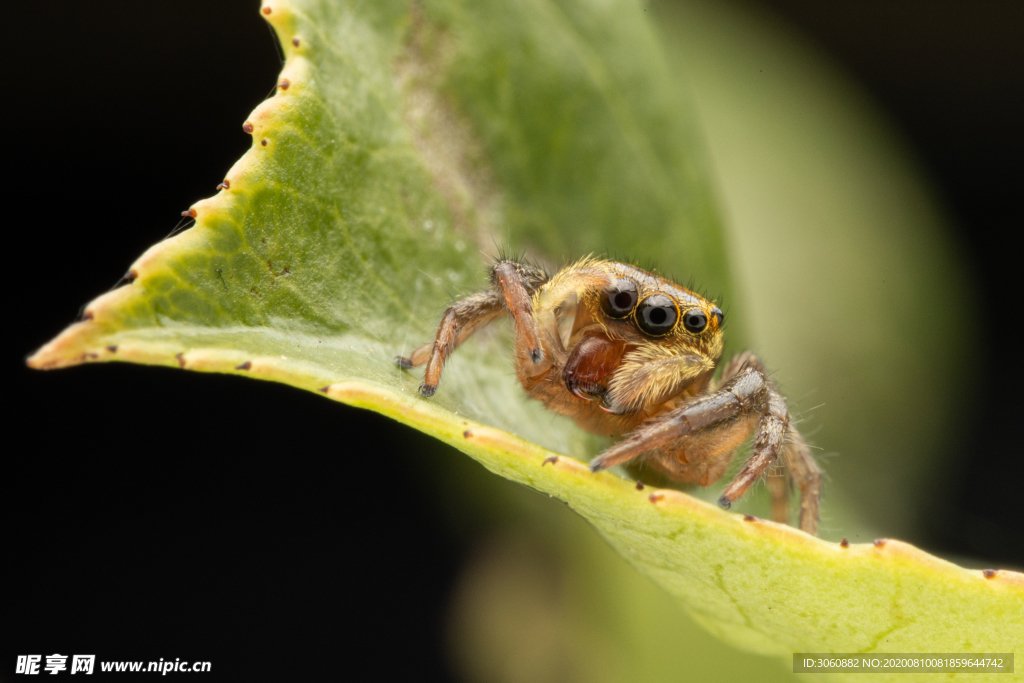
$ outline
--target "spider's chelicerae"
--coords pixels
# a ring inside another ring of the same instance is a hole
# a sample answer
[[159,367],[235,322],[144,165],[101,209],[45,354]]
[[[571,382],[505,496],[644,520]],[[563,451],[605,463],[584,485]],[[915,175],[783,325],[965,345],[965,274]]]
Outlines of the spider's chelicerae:
[[[784,401],[759,360],[749,352],[736,355],[725,366],[717,383],[713,378],[723,353],[722,312],[714,303],[662,277],[623,263],[586,258],[549,277],[541,268],[508,259],[499,260],[491,271],[491,288],[458,301],[446,309],[434,340],[395,360],[403,369],[427,364],[420,394],[430,397],[437,388],[446,359],[472,332],[510,312],[514,319],[516,373],[525,391],[555,412],[571,417],[586,431],[623,438],[591,462],[591,470],[598,471],[640,457],[673,480],[708,486],[722,477],[737,448],[754,432],[752,454],[718,500],[726,509],[772,466],[780,461],[788,477],[801,493],[799,527],[810,534],[817,533],[821,471],[792,421]],[[775,517],[783,522],[788,517],[787,480],[776,472],[768,477]]]

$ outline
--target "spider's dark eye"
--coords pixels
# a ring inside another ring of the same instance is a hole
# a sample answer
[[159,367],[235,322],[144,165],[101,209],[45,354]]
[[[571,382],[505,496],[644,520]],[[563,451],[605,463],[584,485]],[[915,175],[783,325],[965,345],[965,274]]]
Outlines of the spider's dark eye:
[[638,297],[637,286],[633,281],[626,278],[619,278],[605,293],[602,299],[602,308],[609,317],[619,319],[627,317],[632,311],[635,306]]
[[708,321],[706,315],[700,309],[691,309],[684,314],[683,319],[684,326],[690,333],[699,333],[705,329]]
[[654,294],[644,299],[640,306],[637,317],[637,322],[642,331],[653,336],[659,336],[669,333],[674,327],[677,321],[678,313],[675,303],[671,298],[662,294]]
[[712,311],[712,315],[716,320],[717,327],[720,329],[723,323],[724,316],[722,312],[719,308],[715,307]]

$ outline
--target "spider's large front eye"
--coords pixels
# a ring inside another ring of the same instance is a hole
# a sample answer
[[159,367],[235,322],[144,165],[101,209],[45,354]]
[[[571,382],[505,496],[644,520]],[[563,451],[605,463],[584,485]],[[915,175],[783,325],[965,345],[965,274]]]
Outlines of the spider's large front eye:
[[659,336],[669,333],[674,327],[678,318],[678,312],[675,302],[667,296],[662,294],[654,294],[644,299],[639,308],[637,318],[637,323],[644,332],[653,336]]
[[699,309],[692,309],[685,312],[683,316],[683,323],[685,328],[692,333],[699,333],[705,329],[708,321],[704,312]]
[[637,285],[632,281],[626,278],[618,278],[610,288],[606,290],[602,299],[602,308],[609,317],[619,319],[627,317],[632,311],[638,299]]

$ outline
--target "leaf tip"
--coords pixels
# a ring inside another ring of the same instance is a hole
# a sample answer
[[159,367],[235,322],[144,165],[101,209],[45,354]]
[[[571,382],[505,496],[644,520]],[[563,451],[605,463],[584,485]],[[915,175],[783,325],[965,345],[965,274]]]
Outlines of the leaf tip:
[[118,299],[125,296],[126,288],[111,291],[91,302],[78,319],[66,328],[61,333],[31,354],[25,360],[27,366],[33,369],[44,370],[57,369],[81,364],[99,358],[98,351],[109,346],[102,341],[104,330],[103,326],[96,323],[105,320],[105,302],[111,299]]

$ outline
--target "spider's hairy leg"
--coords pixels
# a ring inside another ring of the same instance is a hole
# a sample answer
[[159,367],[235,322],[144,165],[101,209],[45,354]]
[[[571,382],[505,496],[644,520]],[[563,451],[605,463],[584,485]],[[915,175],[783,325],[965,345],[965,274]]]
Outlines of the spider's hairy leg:
[[754,368],[764,376],[768,377],[769,373],[759,359],[751,351],[744,351],[733,356],[725,366],[721,375],[720,383],[724,383],[739,374],[741,370],[750,367]]
[[[812,535],[816,534],[820,513],[819,506],[822,472],[811,452],[810,448],[797,429],[790,421],[788,410],[785,411],[786,428],[781,453],[781,459],[789,478],[801,493],[799,520],[799,528]],[[766,380],[770,392],[785,409],[784,400],[767,377],[767,371],[759,359],[748,351],[733,357],[723,372],[723,381],[747,368],[753,368]],[[788,521],[788,492],[784,477],[769,475],[768,486],[773,502],[773,517],[778,521]],[[728,495],[734,486],[743,488],[727,499],[724,494],[719,502],[726,508],[760,475],[755,476],[744,485],[741,478],[757,456],[756,451],[725,492]]]
[[530,265],[509,260],[505,260],[496,264],[492,271],[492,286],[500,292],[507,308],[514,318],[517,356],[528,358],[535,365],[539,365],[544,357],[538,325],[533,313],[532,294],[548,278],[538,269]]
[[591,462],[591,470],[595,472],[630,460],[645,452],[653,450],[681,438],[721,424],[757,412],[768,389],[765,378],[753,368],[748,368],[740,374],[726,382],[720,389],[690,400],[677,408],[641,423],[626,439],[610,448]]
[[424,375],[424,380],[419,389],[421,395],[428,397],[433,395],[438,385],[444,364],[453,351],[475,331],[489,323],[505,311],[499,294],[492,290],[475,294],[455,302],[445,310],[436,334],[435,341],[423,345],[417,348],[407,357],[397,357],[394,362],[404,370],[427,363]]
[[753,452],[737,475],[732,480],[719,499],[719,505],[727,510],[734,501],[744,494],[751,484],[761,477],[771,464],[775,462],[782,450],[789,423],[789,414],[784,401],[779,393],[769,386],[761,373],[750,367],[743,376],[760,381],[767,392],[762,413],[756,429]]
[[769,471],[766,479],[767,487],[770,493],[772,504],[772,517],[774,521],[782,523],[788,523],[789,519],[789,497],[788,484],[785,473],[781,471]]
[[811,534],[816,534],[820,514],[819,509],[819,502],[822,473],[811,452],[810,448],[793,425],[790,426],[782,456],[793,482],[801,493],[799,528]]
[[[753,371],[766,382],[767,394],[755,437],[754,452],[720,497],[719,504],[727,510],[780,456],[792,480],[801,493],[799,528],[812,535],[816,534],[819,518],[819,507],[821,471],[810,451],[809,447],[790,420],[790,416],[784,400],[775,388],[764,376],[759,364],[749,363],[747,372]],[[781,493],[776,489],[770,475],[769,486],[773,497],[776,520],[782,512],[788,518],[788,509],[782,508],[779,499],[784,496],[784,486]]]
[[[426,364],[424,380],[419,389],[421,395],[428,397],[434,394],[439,382],[444,364],[453,351],[474,332],[510,310],[514,314],[524,297],[528,307],[531,294],[547,280],[546,274],[538,268],[509,261],[501,261],[492,270],[492,287],[486,291],[471,295],[452,304],[444,312],[434,341],[417,348],[407,357],[398,357],[394,360],[399,367],[406,369]],[[505,294],[505,289],[509,290],[514,300],[510,302]]]
[[750,416],[726,421],[669,443],[644,456],[653,467],[661,471],[672,480],[693,483],[703,486],[709,486],[723,476],[736,450],[749,436],[756,422],[756,416]]

